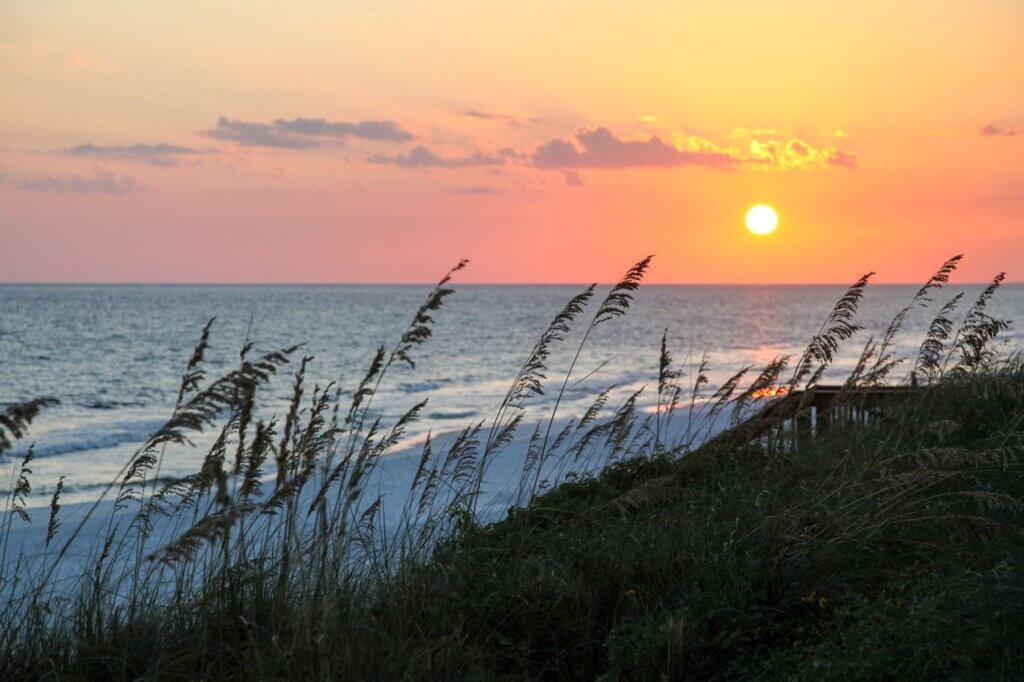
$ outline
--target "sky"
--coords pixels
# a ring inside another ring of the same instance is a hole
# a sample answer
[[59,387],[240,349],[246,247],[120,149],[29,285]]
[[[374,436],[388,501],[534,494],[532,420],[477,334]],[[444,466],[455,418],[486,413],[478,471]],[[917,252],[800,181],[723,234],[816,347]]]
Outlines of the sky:
[[[657,254],[649,280],[666,283],[778,283],[849,282],[870,269],[884,282],[919,282],[955,252],[967,254],[957,280],[981,282],[1006,269],[1011,281],[1024,281],[1024,8],[1019,0],[668,2],[301,1],[281,2],[4,0],[0,13],[0,282],[424,282],[436,279],[461,257],[471,259],[461,282],[610,282],[641,256]],[[772,235],[754,236],[743,227],[744,212],[758,202],[775,207],[780,225]]]

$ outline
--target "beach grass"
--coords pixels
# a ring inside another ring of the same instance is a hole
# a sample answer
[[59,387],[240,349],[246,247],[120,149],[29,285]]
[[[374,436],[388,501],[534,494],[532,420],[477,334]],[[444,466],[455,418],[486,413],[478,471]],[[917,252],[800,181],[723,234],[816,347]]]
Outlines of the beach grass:
[[[877,339],[868,340],[840,398],[853,404],[861,391],[903,375],[920,387],[880,414],[797,439],[783,422],[755,440],[708,438],[758,412],[766,394],[799,394],[818,385],[842,344],[859,332],[855,316],[870,274],[851,285],[797,358],[775,358],[763,368],[743,368],[719,386],[709,386],[704,362],[687,374],[662,339],[654,411],[638,410],[638,394],[598,393],[584,415],[561,415],[560,400],[581,369],[550,380],[547,359],[566,344],[573,359],[599,324],[628,324],[627,309],[652,260],[643,258],[606,292],[592,285],[573,297],[540,334],[491,419],[424,444],[398,514],[384,524],[383,501],[366,482],[424,408],[420,402],[388,425],[370,415],[377,390],[395,364],[414,366],[417,347],[428,340],[461,262],[436,285],[393,346],[380,346],[345,406],[334,384],[309,386],[309,360],[297,346],[257,355],[247,342],[235,370],[211,379],[203,363],[212,327],[205,327],[187,366],[171,417],[134,454],[89,515],[109,514],[104,534],[72,571],[67,566],[85,520],[62,523],[59,488],[53,497],[40,551],[30,557],[8,556],[12,525],[24,522],[24,498],[31,490],[31,448],[15,462],[3,523],[0,588],[8,605],[0,621],[0,679],[740,679],[1019,678],[1024,672],[1024,540],[1024,362],[992,354],[991,343],[1009,324],[985,313],[1001,275],[958,317],[959,296],[941,308],[914,358],[895,357],[894,342],[908,316],[933,299],[957,267],[956,256],[943,264]],[[218,434],[197,473],[168,482],[159,476],[164,456],[202,429]],[[257,406],[268,379],[292,367],[293,400],[280,419],[259,420]],[[12,449],[51,399],[7,407],[0,428],[0,448]],[[507,510],[488,507],[488,471],[514,455],[519,463]]]

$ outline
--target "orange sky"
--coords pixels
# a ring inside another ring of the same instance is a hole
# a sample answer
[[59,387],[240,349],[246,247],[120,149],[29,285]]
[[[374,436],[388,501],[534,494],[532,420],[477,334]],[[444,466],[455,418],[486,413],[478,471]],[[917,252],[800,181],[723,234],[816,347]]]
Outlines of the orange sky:
[[[901,2],[529,2],[198,2],[15,2],[0,9],[0,281],[323,282],[432,280],[461,256],[473,260],[462,281],[541,282],[611,280],[641,255],[658,254],[650,279],[660,282],[848,282],[872,268],[881,281],[921,281],[950,254],[967,252],[959,279],[979,281],[1005,269],[1015,281],[1024,275],[1024,145],[1024,5],[1016,0]],[[741,222],[749,205],[764,202],[779,210],[780,229],[766,238],[750,235]]]

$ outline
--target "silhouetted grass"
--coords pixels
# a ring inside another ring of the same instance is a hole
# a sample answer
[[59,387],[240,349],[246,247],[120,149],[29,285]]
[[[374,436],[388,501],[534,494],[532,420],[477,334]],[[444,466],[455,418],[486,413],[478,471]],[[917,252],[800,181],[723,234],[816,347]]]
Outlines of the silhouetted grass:
[[[88,520],[61,522],[58,483],[42,553],[31,560],[6,560],[12,524],[25,522],[25,499],[31,489],[31,448],[15,464],[5,514],[0,586],[8,605],[0,622],[0,678],[161,679],[608,679],[1016,677],[1024,673],[1024,544],[1020,535],[1024,491],[1024,362],[993,357],[989,345],[1008,324],[984,313],[1003,277],[981,294],[954,333],[954,302],[933,322],[911,372],[923,388],[866,423],[836,424],[813,439],[797,438],[782,420],[756,439],[744,437],[743,421],[762,407],[765,393],[813,389],[857,327],[855,318],[869,275],[846,291],[780,386],[790,358],[775,358],[762,369],[743,368],[718,387],[708,388],[706,361],[687,379],[662,337],[654,411],[639,410],[640,392],[600,391],[584,414],[557,421],[561,401],[591,330],[624,317],[651,258],[629,269],[587,319],[594,285],[572,298],[541,334],[490,421],[471,424],[450,439],[427,438],[398,517],[387,524],[367,480],[425,408],[420,402],[389,425],[369,415],[377,390],[395,364],[413,367],[416,347],[427,341],[459,264],[434,287],[393,349],[377,351],[346,407],[333,384],[309,386],[310,357],[300,359],[283,424],[256,416],[266,381],[290,364],[297,346],[254,357],[247,341],[235,370],[209,380],[202,366],[212,327],[206,325],[186,368],[171,418],[139,448],[104,494],[113,497],[105,532],[84,566],[69,570],[67,553]],[[841,398],[854,403],[861,389],[884,382],[900,365],[892,344],[908,316],[948,281],[960,258],[947,261],[890,324],[879,343],[869,340]],[[188,446],[190,435],[211,428],[217,435],[197,473],[166,482],[157,475],[167,447]],[[508,485],[517,505],[502,516],[485,503],[484,483],[498,458],[520,456],[523,464]],[[48,400],[8,407],[0,421],[0,444],[9,449]],[[567,372],[545,404],[549,356],[576,331],[579,340]],[[798,397],[793,418],[811,409]],[[728,437],[707,436],[731,425]],[[99,502],[87,514],[106,513]]]

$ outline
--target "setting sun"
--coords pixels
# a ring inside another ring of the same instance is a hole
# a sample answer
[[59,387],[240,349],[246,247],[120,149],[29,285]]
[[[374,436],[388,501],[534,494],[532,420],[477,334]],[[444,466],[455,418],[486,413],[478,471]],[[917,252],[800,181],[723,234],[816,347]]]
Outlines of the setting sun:
[[778,216],[775,210],[770,206],[763,204],[759,204],[750,208],[746,214],[745,219],[745,223],[748,230],[755,235],[766,235],[771,233],[776,229],[778,222]]

